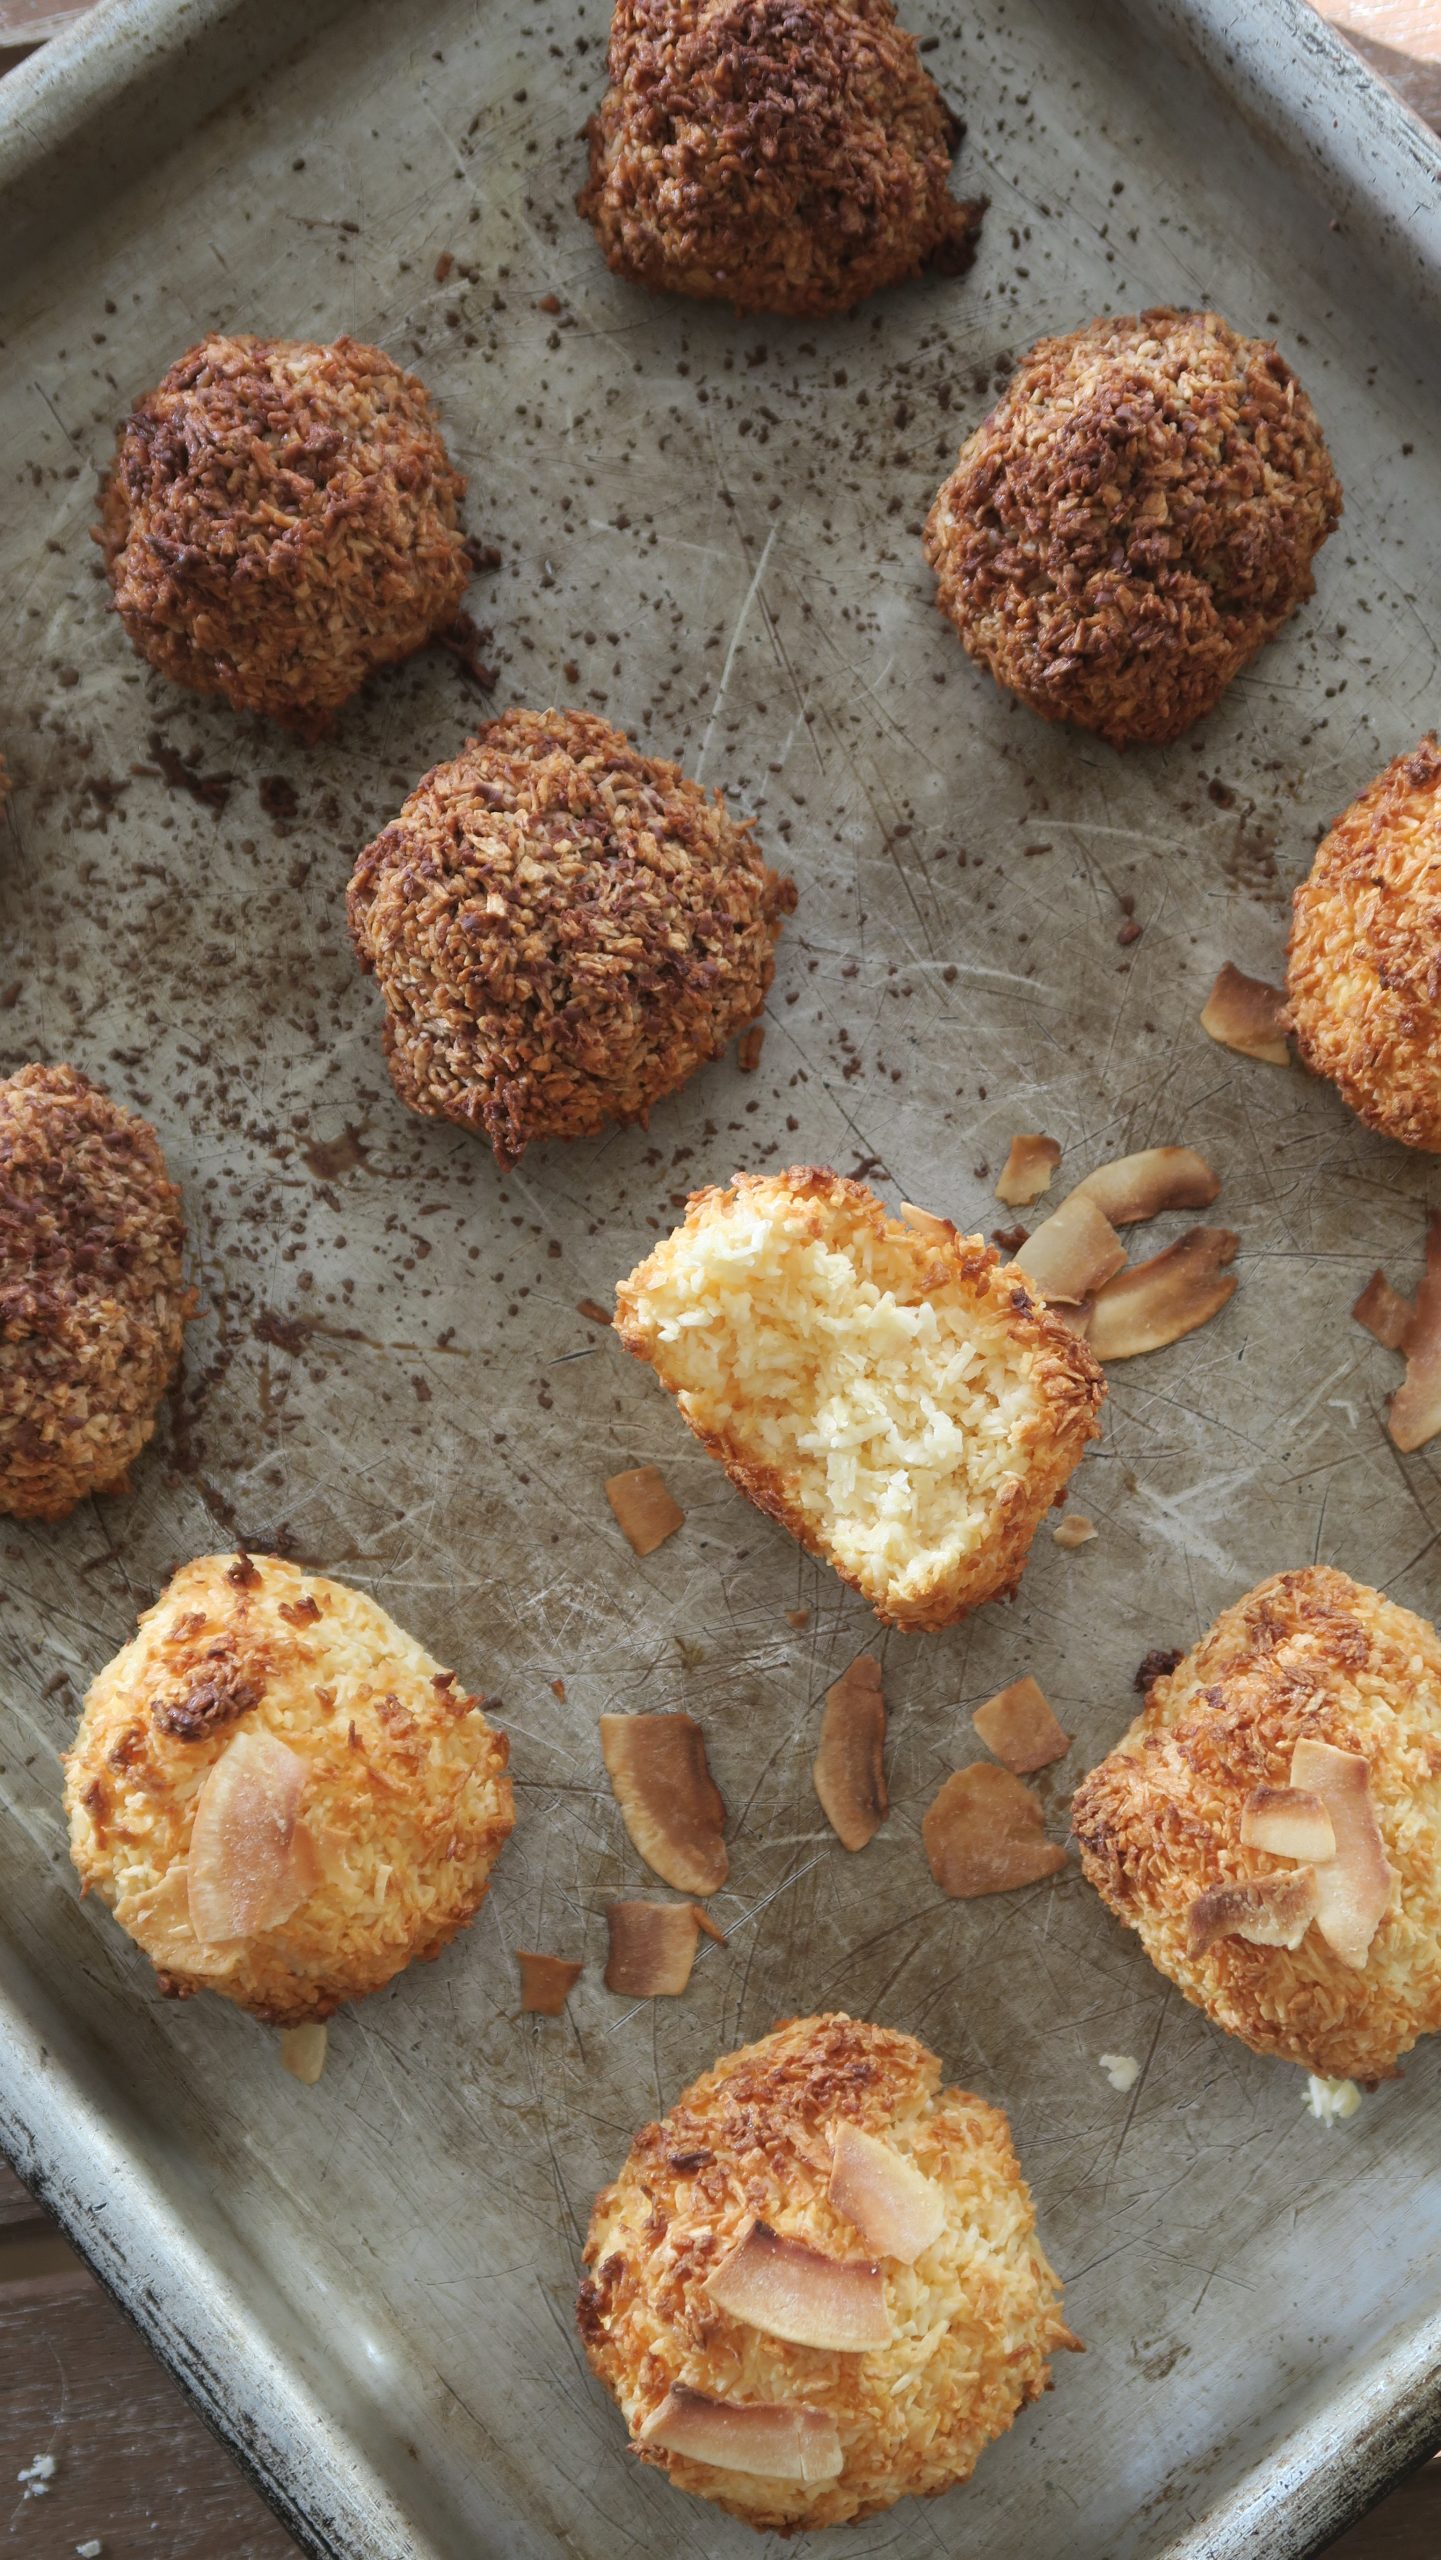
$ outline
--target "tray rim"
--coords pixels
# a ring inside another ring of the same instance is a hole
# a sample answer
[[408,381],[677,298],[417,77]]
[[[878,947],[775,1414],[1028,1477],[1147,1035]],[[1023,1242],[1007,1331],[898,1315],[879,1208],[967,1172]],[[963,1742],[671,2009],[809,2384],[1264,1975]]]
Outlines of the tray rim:
[[[1324,175],[1356,233],[1380,260],[1402,248],[1411,287],[1441,315],[1441,141],[1307,0],[1118,0],[1127,15],[1144,19],[1219,86],[1239,92],[1249,117],[1313,185]],[[207,2347],[226,2338],[226,2322],[184,2317],[125,2259],[65,2168],[60,2129],[96,2114],[78,2079],[50,2048],[6,1980],[0,1984],[0,2155],[52,2214],[87,2269],[135,2328],[309,2560],[352,2560],[346,2546],[303,2501],[305,2453],[238,2410]],[[1158,2560],[1313,2560],[1441,2445],[1441,2311],[1394,2333],[1364,2378],[1310,2416],[1284,2448],[1248,2464],[1218,2507],[1158,2550]],[[260,68],[252,0],[100,0],[83,20],[42,47],[0,81],[0,216],[15,208],[22,233],[41,231],[45,176],[86,131],[206,49],[208,110],[227,102]],[[301,49],[353,0],[310,0],[303,34],[275,23],[265,60]],[[1281,2500],[1304,2539],[1258,2540]],[[105,2144],[97,2121],[91,2169],[101,2166]],[[301,2376],[289,2376],[292,2399],[310,2394]],[[396,2553],[415,2547],[402,2518]],[[316,2434],[340,2429],[315,2410]]]

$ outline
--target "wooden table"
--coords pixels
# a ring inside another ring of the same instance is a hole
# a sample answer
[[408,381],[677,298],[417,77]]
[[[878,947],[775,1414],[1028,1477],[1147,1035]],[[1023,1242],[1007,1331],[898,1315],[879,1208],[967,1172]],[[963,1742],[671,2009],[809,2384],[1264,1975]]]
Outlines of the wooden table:
[[[296,2547],[120,2313],[112,2306],[23,2187],[0,2165],[0,2513],[7,2513],[4,2550],[34,2560],[71,2560],[78,2551],[121,2560],[296,2560]],[[1328,0],[1324,10],[1412,106],[1441,130],[1441,0]],[[1441,2458],[1419,2471],[1335,2547],[1336,2560],[1436,2560],[1441,2551],[1441,2463]],[[0,72],[29,49],[26,39],[51,34],[84,12],[59,0],[0,0]],[[55,2465],[51,2477],[23,2483],[37,2458]]]

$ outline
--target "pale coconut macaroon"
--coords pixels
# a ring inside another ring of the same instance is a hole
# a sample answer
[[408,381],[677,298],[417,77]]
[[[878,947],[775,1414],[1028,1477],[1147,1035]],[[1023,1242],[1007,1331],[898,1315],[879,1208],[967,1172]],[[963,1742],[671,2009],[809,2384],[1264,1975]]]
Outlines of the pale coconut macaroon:
[[744,1493],[863,1595],[883,1621],[907,1629],[939,1629],[1017,1585],[1034,1532],[1096,1434],[1105,1380],[1083,1341],[987,1245],[916,1209],[893,1219],[867,1187],[822,1168],[803,1167],[693,1194],[684,1220],[617,1289],[617,1330],[627,1349],[648,1361],[692,1430]]
[[1310,875],[1296,890],[1287,971],[1288,1018],[1306,1067],[1331,1081],[1363,1123],[1407,1146],[1441,1153],[1441,984],[1436,965],[1441,943],[1441,751],[1432,733],[1413,751],[1396,758],[1332,826],[1317,849]]
[[514,1817],[507,1744],[462,1685],[366,1595],[285,1561],[242,1553],[201,1557],[182,1567],[90,1690],[65,1767],[71,1853],[85,1892],[96,1891],[152,1963],[165,1994],[214,1990],[272,2026],[321,2022],[341,2003],[381,1988],[415,1958],[435,1956],[478,1910]]
[[1260,2053],[1283,2057],[1322,2077],[1372,2082],[1390,2076],[1419,2036],[1441,2029],[1441,1646],[1430,1624],[1335,1569],[1314,1567],[1276,1575],[1226,1609],[1196,1645],[1151,1683],[1140,1718],[1077,1792],[1071,1815],[1085,1873],[1114,1912],[1137,1932],[1152,1962],[1218,2025]]
[[1050,2355],[1079,2344],[1062,2319],[1060,2286],[1044,2254],[1005,2116],[980,2098],[942,2086],[939,2060],[910,2036],[837,2013],[786,2022],[760,2041],[726,2056],[684,2092],[667,2117],[640,2130],[617,2179],[596,2198],[577,2315],[588,2359],[626,2418],[633,2451],[680,2487],[761,2529],[784,2532],[849,2522],[968,2479],[980,2455],[1051,2382]]

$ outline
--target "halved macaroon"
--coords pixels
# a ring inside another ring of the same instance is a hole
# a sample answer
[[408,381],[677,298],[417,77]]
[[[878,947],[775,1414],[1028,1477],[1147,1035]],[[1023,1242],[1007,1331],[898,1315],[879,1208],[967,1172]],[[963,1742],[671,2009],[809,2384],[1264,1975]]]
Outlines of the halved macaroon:
[[65,1767],[71,1853],[85,1891],[95,1890],[154,1965],[162,1992],[217,1991],[267,2023],[288,2027],[323,2019],[342,2002],[380,1988],[414,1958],[435,1956],[476,1913],[514,1819],[506,1739],[490,1727],[479,1703],[366,1595],[282,1560],[243,1554],[200,1557],[180,1569],[127,1644],[91,1686]]
[[939,1218],[911,1211],[893,1219],[867,1187],[823,1169],[803,1167],[693,1194],[683,1223],[618,1287],[616,1327],[627,1348],[650,1363],[693,1431],[746,1495],[861,1592],[885,1622],[909,1629],[941,1628],[1017,1585],[1035,1531],[1096,1433],[1105,1380],[1085,1344],[994,1251]]
[[1316,1567],[1276,1575],[1227,1609],[1193,1648],[1150,1684],[1142,1716],[1077,1791],[1071,1815],[1085,1873],[1118,1917],[1136,1930],[1153,1962],[1220,2027],[1323,2078],[1386,2078],[1421,2035],[1441,2029],[1441,1643],[1429,1624],[1335,1569]]
[[764,2530],[807,2530],[878,2513],[907,2495],[933,2495],[969,2477],[980,2454],[1050,2382],[1050,2355],[1073,2345],[1003,2114],[972,2095],[941,2087],[939,2061],[909,2036],[835,2014],[785,2022],[761,2041],[723,2058],[684,2093],[663,2121],[642,2128],[616,2181],[598,2196],[586,2248],[578,2318],[590,2364],[623,2410],[634,2451],[683,2488]]

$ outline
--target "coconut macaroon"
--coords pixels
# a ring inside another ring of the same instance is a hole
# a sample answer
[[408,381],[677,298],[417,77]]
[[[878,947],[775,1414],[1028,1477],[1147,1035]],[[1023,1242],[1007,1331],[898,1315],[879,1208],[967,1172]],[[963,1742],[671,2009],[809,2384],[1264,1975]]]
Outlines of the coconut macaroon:
[[73,1067],[33,1064],[0,1082],[0,1514],[59,1521],[88,1494],[126,1491],[130,1466],[154,1433],[157,1406],[174,1376],[193,1300],[182,1273],[185,1232],[178,1188],[169,1178],[154,1128],[114,1102]]
[[350,885],[347,909],[360,966],[375,975],[386,1006],[383,1040],[394,1085],[411,1110],[480,1130],[502,1165],[514,1164],[531,1141],[593,1135],[609,1124],[640,1121],[759,1013],[773,975],[775,946],[795,885],[766,867],[749,827],[673,764],[641,753],[604,720],[582,712],[512,710],[486,726],[456,758],[424,776],[393,823],[361,853]]
[[1420,2035],[1441,2029],[1441,1646],[1431,1625],[1338,1571],[1317,1567],[1276,1575],[1223,1612],[1209,1632],[1149,1689],[1141,1718],[1078,1790],[1071,1814],[1085,1872],[1115,1913],[1138,1933],[1151,1960],[1222,2028],[1321,2077],[1374,2081],[1390,2075]]
[[915,39],[897,23],[891,0],[615,0],[608,59],[611,87],[589,127],[590,175],[577,203],[615,272],[649,288],[730,302],[739,309],[803,316],[848,311],[867,295],[934,265],[956,274],[970,264],[982,209],[950,195],[951,161],[963,131],[923,66]]
[[333,345],[214,334],[182,356],[121,427],[98,530],[120,617],[134,645],[162,674],[202,694],[221,694],[236,710],[261,713],[309,739],[324,733],[341,707],[375,670],[409,656],[454,621],[472,569],[457,517],[465,482],[451,465],[424,387],[379,350],[344,337]]
[[932,506],[923,541],[937,580],[937,601],[972,657],[1042,717],[1088,727],[1114,746],[1171,741],[1214,706],[1231,680],[1313,590],[1312,557],[1340,520],[1341,490],[1309,399],[1274,345],[1241,336],[1214,312],[1157,309],[1132,317],[1099,319],[1066,336],[1041,340],[1021,363],[998,406],[968,440]]
[[616,1328],[625,1347],[650,1363],[692,1430],[745,1494],[859,1590],[885,1622],[908,1629],[939,1629],[1017,1585],[1034,1532],[1096,1434],[1105,1380],[1082,1340],[980,1241],[921,1211],[893,1219],[867,1187],[822,1168],[802,1167],[692,1194],[685,1220],[617,1289]]
[[1288,953],[1287,1018],[1307,1068],[1331,1081],[1366,1125],[1408,1146],[1441,1153],[1441,990],[1435,958],[1441,946],[1441,755],[1434,733],[1386,767],[1322,838],[1309,877],[1296,889]]
[[380,1988],[414,1958],[436,1956],[485,1900],[492,1866],[514,1823],[506,1739],[488,1725],[480,1703],[367,1596],[282,1560],[243,1554],[202,1557],[184,1566],[140,1621],[138,1633],[92,1684],[65,1767],[71,1854],[86,1891],[95,1890],[153,1964],[164,1993],[219,1992],[266,2023],[287,2027],[324,2019],[340,2003]]
[[684,2488],[758,2528],[785,2532],[851,2521],[968,2479],[982,2451],[1050,2384],[1050,2354],[1079,2344],[1062,2321],[1060,2287],[1044,2255],[1005,2116],[978,2098],[941,2085],[938,2059],[909,2036],[835,2014],[786,2022],[760,2041],[724,2057],[636,2138],[619,2177],[597,2197],[587,2242],[578,2318],[590,2364],[622,2408],[636,2453]]

